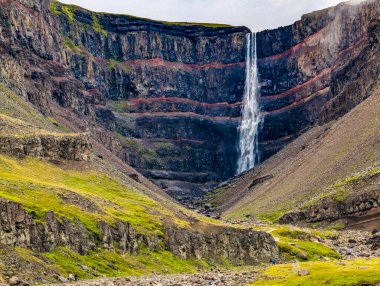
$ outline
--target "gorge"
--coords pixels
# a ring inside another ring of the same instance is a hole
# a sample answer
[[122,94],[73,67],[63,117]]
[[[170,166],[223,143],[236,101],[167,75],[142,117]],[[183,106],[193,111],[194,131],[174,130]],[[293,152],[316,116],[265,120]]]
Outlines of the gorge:
[[[163,22],[131,16],[95,12],[53,0],[0,0],[0,283],[9,283],[15,275],[33,283],[65,282],[68,274],[77,273],[81,279],[111,276],[213,271],[222,268],[298,260],[308,262],[317,260],[336,265],[335,259],[365,257],[372,258],[378,256],[379,186],[379,128],[380,20],[380,0],[349,2],[305,15],[292,25],[254,33],[248,28],[220,24]],[[340,228],[359,228],[359,232],[340,242]],[[362,245],[349,242],[357,234]],[[369,237],[361,237],[364,227]],[[366,260],[363,265],[372,271]]]
[[[195,196],[200,196],[220,183],[234,176],[238,168],[239,154],[239,135],[246,77],[247,37],[249,30],[245,27],[181,25],[164,23],[128,16],[96,14],[81,8],[48,1],[25,1],[13,6],[3,0],[2,18],[3,26],[1,34],[3,45],[2,61],[17,68],[11,74],[5,67],[0,70],[2,81],[22,94],[47,114],[51,113],[50,99],[90,120],[94,119],[105,131],[80,123],[79,130],[91,130],[94,138],[173,196],[183,201]],[[257,155],[262,161],[271,156],[318,122],[325,122],[344,113],[365,98],[365,92],[354,98],[346,97],[347,90],[340,90],[341,82],[346,81],[344,71],[356,63],[369,50],[374,14],[379,4],[375,1],[367,4],[354,5],[346,4],[309,14],[293,25],[277,29],[257,33],[257,65],[261,90],[259,98],[261,123],[257,143]],[[39,17],[41,22],[32,23],[27,9],[32,9],[34,17]],[[36,60],[24,62],[28,55]],[[28,23],[28,27],[15,24],[19,22]],[[331,43],[324,40],[333,36]],[[113,140],[108,136],[115,133]],[[14,61],[23,62],[22,66]]]

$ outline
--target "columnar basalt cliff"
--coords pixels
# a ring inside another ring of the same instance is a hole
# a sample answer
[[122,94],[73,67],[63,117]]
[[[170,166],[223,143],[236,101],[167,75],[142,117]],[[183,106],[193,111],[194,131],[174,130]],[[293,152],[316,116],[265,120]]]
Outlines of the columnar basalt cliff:
[[182,259],[201,259],[205,258],[218,260],[225,258],[234,263],[256,264],[267,261],[272,257],[278,257],[278,250],[273,237],[268,233],[246,230],[219,227],[212,233],[201,233],[188,230],[184,228],[169,227],[164,230],[168,240],[158,236],[140,234],[134,230],[128,222],[119,221],[112,226],[105,222],[100,222],[101,236],[96,238],[79,220],[72,221],[66,218],[57,217],[53,212],[46,212],[44,223],[36,222],[32,215],[27,213],[20,204],[2,199],[0,199],[0,243],[11,246],[27,248],[42,252],[52,251],[59,246],[65,246],[79,253],[84,254],[99,247],[112,250],[116,248],[121,252],[135,255],[145,247],[152,251],[169,250]]
[[276,30],[264,31],[258,34],[258,47],[259,67],[261,86],[261,107],[264,118],[260,135],[261,156],[263,160],[278,151],[312,126],[319,123],[323,123],[343,115],[367,97],[371,88],[378,81],[379,67],[379,50],[378,41],[380,1],[365,1],[360,4],[344,3],[337,6],[303,16],[301,20],[290,26],[280,28]]

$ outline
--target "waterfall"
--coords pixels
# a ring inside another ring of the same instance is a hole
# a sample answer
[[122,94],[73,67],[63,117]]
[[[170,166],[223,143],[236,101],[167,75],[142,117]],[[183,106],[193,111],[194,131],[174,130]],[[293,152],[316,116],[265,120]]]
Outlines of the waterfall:
[[238,172],[239,174],[254,167],[258,160],[258,138],[257,138],[260,121],[260,114],[258,102],[259,87],[258,78],[257,58],[256,35],[255,33],[251,34],[247,34],[246,38],[247,42],[247,49],[246,76],[242,116],[242,120],[239,129],[239,149]]

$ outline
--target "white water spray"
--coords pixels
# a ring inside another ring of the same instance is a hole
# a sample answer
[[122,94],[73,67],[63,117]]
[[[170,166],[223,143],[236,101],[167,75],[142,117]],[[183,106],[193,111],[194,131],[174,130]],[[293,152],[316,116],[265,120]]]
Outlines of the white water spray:
[[241,124],[239,128],[239,149],[238,174],[253,168],[258,161],[258,138],[257,138],[260,121],[261,121],[258,101],[259,89],[258,77],[257,58],[256,35],[255,33],[246,35],[247,43],[247,53],[246,76],[243,107]]

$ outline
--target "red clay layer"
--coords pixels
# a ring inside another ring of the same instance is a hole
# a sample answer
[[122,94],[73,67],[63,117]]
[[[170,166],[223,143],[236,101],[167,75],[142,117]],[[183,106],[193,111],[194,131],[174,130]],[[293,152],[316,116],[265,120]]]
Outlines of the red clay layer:
[[358,46],[364,42],[367,44],[369,43],[369,41],[367,35],[365,35],[359,39],[355,44],[350,47],[346,49],[341,51],[338,55],[339,56],[343,55],[358,47]]
[[[329,68],[324,69],[322,72],[315,77],[304,83],[294,87],[282,93],[277,94],[263,97],[260,99],[264,101],[269,100],[276,99],[280,98],[285,97],[298,90],[304,87],[309,85],[314,82],[326,75],[329,74],[339,66],[339,64],[335,64],[335,65]],[[354,45],[346,49],[341,51],[338,55],[338,57],[339,57],[351,51],[356,48],[361,44],[364,42],[368,41],[367,37],[363,36],[362,38],[357,41]]]
[[274,55],[262,58],[259,60],[277,60],[283,57],[288,56],[296,52],[307,44],[308,40],[309,41],[326,30],[327,27],[323,28],[317,32],[311,35],[306,38],[301,42],[298,44],[279,54]]
[[310,100],[314,97],[323,94],[325,94],[330,91],[330,87],[326,87],[322,89],[299,100],[299,101],[294,102],[291,104],[284,107],[278,109],[272,110],[269,112],[262,112],[261,115],[264,116],[269,114],[276,113],[291,109],[305,102]]
[[279,94],[262,97],[262,99],[263,101],[281,98],[289,95],[295,91],[304,87],[318,80],[324,76],[332,72],[338,65],[334,65],[334,66],[323,70],[320,74],[315,77],[304,83],[294,87],[284,92]]

